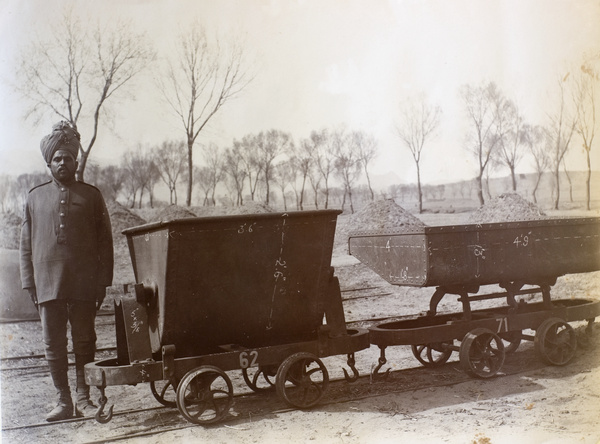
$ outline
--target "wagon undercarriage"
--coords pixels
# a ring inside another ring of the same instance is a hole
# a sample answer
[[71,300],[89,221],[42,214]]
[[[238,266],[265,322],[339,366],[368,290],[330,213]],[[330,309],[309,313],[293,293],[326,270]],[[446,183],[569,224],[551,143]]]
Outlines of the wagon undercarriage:
[[[506,353],[514,352],[522,340],[533,341],[537,355],[545,362],[552,365],[566,365],[574,355],[577,345],[575,333],[569,322],[584,320],[588,322],[587,331],[591,331],[594,320],[600,313],[600,302],[583,299],[557,299],[549,303],[545,300],[528,304],[521,300],[516,307],[511,305],[447,314],[430,314],[412,319],[380,324],[369,329],[370,341],[380,349],[379,362],[373,373],[374,378],[383,376],[379,372],[386,363],[385,350],[388,346],[407,345],[411,346],[414,356],[425,366],[434,366],[443,364],[448,360],[453,352],[458,352],[462,369],[472,376],[487,378],[494,376],[500,371]],[[518,294],[531,294],[544,291],[541,287],[520,292]],[[525,334],[524,330],[535,330],[535,335]],[[506,293],[498,293],[497,297],[503,297]],[[492,295],[485,295],[488,300]]]
[[[166,406],[177,407],[185,418],[197,424],[209,424],[221,420],[227,413],[233,398],[232,382],[226,372],[240,369],[248,386],[257,392],[273,389],[287,402],[294,407],[307,408],[319,402],[327,386],[328,373],[320,358],[335,355],[346,354],[350,373],[344,369],[347,381],[353,382],[359,374],[354,364],[354,352],[369,347],[368,331],[364,329],[347,330],[345,334],[332,337],[325,327],[316,340],[252,348],[236,344],[221,345],[219,352],[190,357],[176,357],[176,348],[171,345],[162,346],[162,357],[156,361],[152,357],[123,364],[116,358],[99,361],[86,366],[86,382],[100,389],[103,399],[96,417],[99,422],[108,422],[111,418],[111,411],[106,416],[103,410],[106,403],[104,391],[107,386],[150,383],[152,392],[156,399]],[[136,354],[140,349],[131,349]]]

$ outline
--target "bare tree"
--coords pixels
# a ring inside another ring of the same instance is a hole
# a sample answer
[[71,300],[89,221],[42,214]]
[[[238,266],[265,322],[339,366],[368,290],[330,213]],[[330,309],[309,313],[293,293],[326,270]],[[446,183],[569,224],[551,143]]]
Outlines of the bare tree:
[[169,189],[169,203],[177,205],[177,183],[181,174],[185,169],[187,157],[187,152],[185,148],[185,143],[181,141],[164,141],[161,145],[154,148],[152,154],[157,170],[159,176]]
[[526,139],[534,161],[536,177],[535,183],[532,192],[533,201],[537,204],[537,198],[536,194],[543,175],[548,169],[550,165],[550,161],[547,144],[548,142],[546,130],[539,126],[529,127],[528,125],[525,129]]
[[569,200],[572,204],[573,200],[573,185],[569,171],[566,164],[566,160],[563,156],[562,164],[564,173],[568,183],[569,187]]
[[[308,139],[304,139],[302,143],[303,155],[309,158],[309,160],[305,166],[308,167],[307,173],[310,184],[313,191],[315,209],[319,209],[319,194],[321,183],[321,179],[329,176],[329,174],[321,174],[327,172],[327,162],[326,157],[322,152],[325,146],[327,135],[326,130],[319,132],[313,131]],[[304,183],[302,188],[304,190]]]
[[439,125],[441,112],[440,107],[435,107],[427,103],[426,97],[422,94],[419,98],[409,100],[405,105],[401,111],[401,121],[396,125],[396,130],[403,144],[410,150],[417,169],[417,185],[418,191],[419,213],[422,213],[423,208],[422,201],[422,192],[420,170],[421,155],[424,147],[429,138],[433,136]]
[[500,140],[496,127],[498,114],[498,110],[502,110],[502,102],[505,100],[495,83],[487,83],[489,84],[477,87],[466,85],[461,88],[461,94],[469,120],[472,125],[468,135],[468,145],[478,162],[478,174],[476,178],[478,198],[481,206],[485,203],[483,192],[483,179],[487,168],[494,155]]
[[324,206],[326,210],[329,206],[330,188],[330,180],[331,176],[335,170],[335,163],[336,141],[332,134],[326,129],[324,129],[318,132],[312,132],[310,138],[317,141],[313,144],[316,148],[316,159],[317,167],[323,180],[324,188],[323,192],[325,196],[325,201]]
[[353,190],[353,186],[360,175],[361,169],[360,155],[359,148],[357,144],[357,139],[351,134],[347,134],[343,131],[336,131],[333,136],[336,141],[335,162],[335,172],[342,182],[344,189],[342,204],[343,211],[347,195],[350,202],[351,213],[354,213],[353,198],[352,200]]
[[152,206],[152,194],[153,184],[155,184],[159,175],[153,161],[153,157],[151,153],[145,153],[141,145],[138,145],[135,150],[125,152],[123,156],[122,164],[127,173],[126,185],[130,198],[132,199],[131,208],[134,208],[138,191],[139,195],[138,208],[141,208],[143,198],[144,190],[150,191],[150,203]]
[[198,188],[203,192],[203,199],[202,206],[208,206],[212,203],[209,196],[213,187],[213,183],[210,176],[210,169],[206,166],[200,166],[202,167],[194,166],[196,181]]
[[291,135],[282,131],[276,130],[269,130],[269,131],[259,133],[254,140],[258,148],[259,156],[262,167],[265,187],[266,203],[268,206],[270,195],[270,182],[273,178],[273,168],[276,159],[283,154],[292,150],[294,144]]
[[295,166],[291,160],[287,160],[279,163],[274,166],[274,171],[275,173],[273,177],[274,181],[279,187],[281,192],[284,205],[284,211],[288,211],[287,205],[286,190],[289,185],[294,184],[295,174]]
[[309,181],[311,185],[312,191],[313,189],[314,203],[315,209],[319,209],[319,198],[318,200],[319,195],[321,180],[322,177],[315,165],[313,165],[309,171]]
[[245,135],[241,141],[233,140],[233,152],[239,156],[244,166],[245,174],[248,180],[251,199],[253,201],[262,172],[263,164],[261,161],[258,146],[255,142],[255,137],[252,135]]
[[87,171],[86,177],[87,177],[86,181],[87,183],[95,186],[98,187],[100,180],[100,172],[101,168],[97,163],[93,162],[89,162],[87,166],[86,173]]
[[376,139],[371,134],[367,134],[361,131],[353,132],[352,137],[354,138],[354,142],[358,150],[359,159],[364,171],[367,180],[367,184],[370,195],[370,200],[373,201],[375,197],[371,184],[369,173],[369,164],[378,156],[378,145]]
[[150,208],[154,208],[154,190],[157,182],[159,181],[160,177],[156,164],[151,154],[150,154],[145,157],[145,159],[148,163],[146,171],[146,180],[144,185],[144,189],[148,192]]
[[577,120],[576,131],[581,137],[583,141],[583,145],[586,155],[587,165],[586,188],[586,208],[590,211],[591,191],[591,160],[590,155],[594,140],[597,121],[596,117],[597,99],[597,85],[600,78],[597,63],[600,58],[600,53],[596,55],[583,63],[578,74],[575,79],[575,85],[574,98],[577,110]]
[[[124,185],[126,192],[127,204],[130,208],[134,208],[137,201],[137,194],[140,188],[139,184],[136,177],[128,173],[126,176],[126,179]],[[125,166],[126,170],[129,170],[127,166]],[[127,156],[127,154],[124,155]]]
[[513,191],[517,191],[516,171],[516,167],[522,159],[524,154],[526,145],[525,131],[525,123],[516,105],[511,101],[500,102],[502,109],[498,110],[498,117],[497,128],[501,129],[498,132],[500,137],[498,155],[500,163],[506,165],[510,171]]
[[559,210],[560,192],[560,166],[564,157],[568,150],[577,125],[577,119],[575,114],[569,108],[566,100],[567,96],[567,84],[570,74],[567,74],[558,80],[558,100],[557,109],[552,113],[548,113],[549,124],[546,128],[551,147],[550,158],[552,168],[554,176],[554,209]]
[[310,171],[313,165],[313,159],[315,150],[314,141],[310,139],[302,139],[298,147],[294,151],[293,155],[291,159],[293,167],[292,171],[297,171],[300,176],[301,183],[298,201],[298,206],[300,210],[304,210],[304,197],[307,178],[309,177]]
[[[99,24],[91,33],[86,31],[78,18],[66,12],[49,39],[38,38],[22,53],[18,73],[19,82],[17,89],[30,101],[28,116],[35,116],[38,124],[43,114],[48,113],[68,121],[84,135],[90,138],[82,144],[77,175],[79,180],[83,180],[88,158],[97,139],[102,113],[105,109],[108,101],[125,87],[154,57],[152,50],[147,46],[145,36],[134,32],[131,24],[117,20],[103,26]],[[82,131],[81,125],[85,122],[86,131]]]
[[202,153],[207,169],[208,178],[207,179],[210,184],[211,194],[209,204],[216,205],[215,195],[218,184],[223,180],[224,174],[224,157],[218,145],[211,143],[202,146]]
[[191,205],[193,182],[193,149],[196,139],[219,110],[232,99],[240,94],[252,79],[245,65],[245,56],[243,48],[236,42],[226,46],[218,37],[210,42],[202,26],[194,24],[188,32],[181,35],[175,57],[170,63],[164,78],[159,79],[159,87],[174,113],[180,120],[185,131],[188,155],[188,181],[186,202],[187,206]]
[[235,205],[243,205],[243,192],[246,175],[246,171],[240,151],[241,147],[238,143],[237,147],[234,141],[234,147],[225,151],[225,158],[224,167],[226,174],[226,185],[229,190],[235,191],[236,197]]
[[107,200],[116,200],[125,183],[126,177],[126,172],[121,167],[110,165],[100,170],[99,187]]

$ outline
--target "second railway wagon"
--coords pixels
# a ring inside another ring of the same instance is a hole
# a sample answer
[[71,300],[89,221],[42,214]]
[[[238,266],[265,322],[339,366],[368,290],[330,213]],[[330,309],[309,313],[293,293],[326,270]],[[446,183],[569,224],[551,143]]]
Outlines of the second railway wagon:
[[[377,371],[385,364],[385,348],[394,345],[410,345],[419,362],[432,366],[446,362],[453,351],[458,351],[462,367],[471,375],[485,378],[494,376],[502,366],[506,351],[513,351],[523,339],[534,341],[536,350],[541,358],[549,364],[564,365],[573,357],[577,342],[575,332],[568,322],[587,319],[590,329],[594,318],[600,314],[600,303],[591,299],[551,299],[550,289],[560,275],[600,271],[600,218],[563,218],[496,223],[429,227],[419,229],[353,233],[349,239],[349,252],[391,284],[403,286],[437,287],[431,297],[427,314],[413,319],[383,323],[369,328],[370,341],[382,350]],[[448,294],[458,295],[463,309],[462,313],[438,314],[438,304]],[[506,305],[472,311],[472,302],[506,297]],[[529,303],[517,297],[541,292],[541,302]],[[497,284],[503,291],[480,294],[481,285]],[[537,330],[534,337],[523,332],[528,329]],[[462,341],[459,347],[455,341]]]

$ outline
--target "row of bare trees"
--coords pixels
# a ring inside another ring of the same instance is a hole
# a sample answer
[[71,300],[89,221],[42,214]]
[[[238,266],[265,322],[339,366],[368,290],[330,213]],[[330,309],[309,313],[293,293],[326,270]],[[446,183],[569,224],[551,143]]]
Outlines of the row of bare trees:
[[467,144],[478,162],[479,169],[477,177],[480,204],[484,204],[483,181],[496,168],[505,167],[509,170],[512,181],[513,190],[517,191],[516,168],[526,155],[532,157],[537,179],[532,198],[537,202],[536,193],[542,175],[548,171],[552,172],[554,179],[554,208],[559,209],[561,168],[570,181],[569,169],[566,164],[566,154],[573,149],[574,136],[579,135],[582,140],[587,162],[586,199],[586,208],[590,210],[591,192],[591,166],[590,153],[592,148],[596,123],[596,84],[599,76],[590,61],[579,68],[578,72],[562,76],[556,83],[556,103],[546,111],[546,122],[541,125],[534,125],[527,122],[516,103],[509,99],[493,82],[477,87],[467,85],[460,92],[471,124]]
[[[242,205],[245,199],[261,201],[268,205],[277,195],[281,196],[283,206],[288,209],[288,196],[293,196],[293,207],[300,210],[308,206],[315,208],[329,208],[329,194],[336,184],[343,190],[341,200],[342,210],[346,204],[354,211],[353,193],[361,176],[366,178],[369,199],[373,200],[376,195],[370,184],[369,165],[379,152],[375,137],[362,131],[350,131],[342,128],[337,130],[325,129],[311,132],[310,136],[296,143],[290,134],[279,130],[271,130],[245,136],[240,140],[233,140],[231,147],[222,148],[213,143],[201,146],[201,160],[194,168],[194,186],[201,192],[202,205],[216,205],[218,196],[227,195],[229,205]],[[88,170],[88,181],[100,187],[107,198],[116,199],[121,193],[132,207],[141,206],[144,195],[152,207],[155,185],[162,182],[169,191],[169,204],[178,204],[178,189],[188,165],[188,150],[185,142],[165,141],[160,145],[149,147],[138,146],[134,149],[123,154],[119,165],[112,165],[102,168],[91,164]]]
[[[587,163],[586,194],[586,208],[590,210],[591,192],[591,162],[590,155],[595,137],[597,102],[597,86],[599,78],[597,64],[600,59],[597,55],[589,58],[573,75],[568,74],[557,80],[555,105],[546,112],[546,124],[534,125],[527,122],[516,103],[507,97],[494,82],[480,85],[466,85],[461,88],[460,93],[469,124],[465,144],[466,148],[476,160],[478,170],[476,178],[477,194],[480,204],[484,205],[484,184],[495,170],[503,167],[509,170],[513,191],[517,191],[516,171],[518,166],[526,156],[531,157],[537,179],[532,193],[533,201],[537,202],[536,193],[543,174],[549,171],[553,174],[554,209],[559,209],[561,166],[566,178],[570,181],[569,169],[566,164],[566,155],[572,148],[574,136],[580,136]],[[435,136],[439,126],[441,113],[440,108],[430,104],[422,94],[416,99],[406,100],[402,108],[396,130],[400,141],[410,152],[415,163],[417,176],[417,194],[420,212],[422,213],[421,158],[424,147]]]
[[[111,183],[108,190],[126,189],[130,200],[139,204],[146,192],[152,202],[154,185],[162,180],[169,189],[171,202],[177,202],[177,186],[182,176],[186,176],[186,204],[190,206],[195,185],[203,194],[205,204],[214,203],[217,184],[224,185],[235,203],[241,204],[247,191],[253,200],[259,191],[268,203],[275,186],[285,198],[287,189],[292,189],[299,208],[304,206],[306,186],[311,186],[315,207],[321,194],[326,208],[329,204],[329,192],[333,179],[340,182],[344,191],[342,201],[353,209],[352,192],[359,175],[365,173],[372,198],[368,168],[377,151],[377,144],[373,137],[364,133],[321,129],[295,145],[290,134],[275,130],[245,136],[224,150],[210,143],[202,149],[202,162],[195,162],[194,151],[198,138],[221,109],[244,91],[255,77],[247,52],[239,42],[226,40],[218,36],[210,38],[199,23],[182,32],[175,47],[161,58],[143,33],[136,32],[131,23],[115,20],[107,24],[86,24],[71,11],[53,29],[52,37],[33,40],[21,52],[16,88],[28,99],[30,115],[38,119],[47,114],[67,120],[77,127],[83,136],[78,175],[83,180],[89,156],[101,133],[100,129],[114,120],[114,110],[109,104],[131,97],[134,78],[150,67],[155,75],[155,83],[172,115],[180,124],[185,156],[181,155],[181,142],[167,140],[150,155],[141,146],[123,156],[123,166],[93,172],[94,181]],[[559,177],[561,167],[568,174],[565,158],[576,136],[581,137],[588,164],[587,203],[590,207],[591,152],[596,124],[596,94],[599,56],[587,57],[577,72],[560,77],[557,86],[557,105],[547,112],[547,122],[543,125],[528,124],[515,103],[492,82],[478,86],[466,85],[459,91],[470,124],[465,146],[477,160],[478,199],[484,204],[483,184],[497,168],[508,167],[516,190],[515,172],[526,154],[532,157],[539,176],[549,169],[555,176],[555,208],[560,204]],[[439,129],[441,110],[421,99],[405,102],[396,129],[401,142],[410,152],[416,165],[419,208],[422,212],[421,162],[423,149]]]

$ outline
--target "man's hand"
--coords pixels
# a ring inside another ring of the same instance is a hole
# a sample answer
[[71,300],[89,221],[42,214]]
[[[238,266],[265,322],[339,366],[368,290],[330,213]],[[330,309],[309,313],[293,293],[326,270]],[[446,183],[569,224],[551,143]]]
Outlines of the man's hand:
[[102,286],[101,285],[98,289],[96,300],[96,308],[98,312],[100,309],[105,298],[106,294],[106,287]]
[[27,290],[32,301],[36,308],[37,308],[38,305],[37,292],[35,287],[31,287],[33,288],[27,288]]

